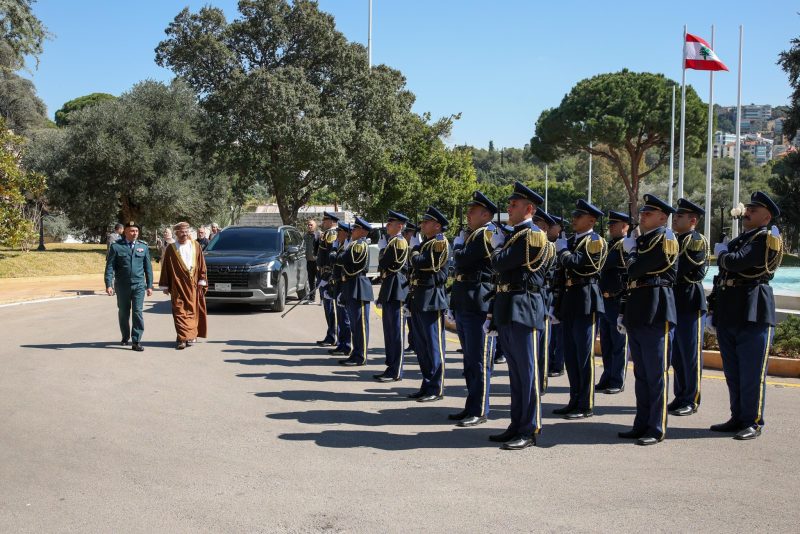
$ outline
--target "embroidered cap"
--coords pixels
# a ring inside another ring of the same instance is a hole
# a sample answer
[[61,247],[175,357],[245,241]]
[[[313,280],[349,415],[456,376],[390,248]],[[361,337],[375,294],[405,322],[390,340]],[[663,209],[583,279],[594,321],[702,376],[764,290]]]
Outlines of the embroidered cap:
[[698,205],[684,198],[680,198],[677,202],[677,208],[676,213],[693,213],[699,216],[703,216],[705,213],[704,209]]
[[773,217],[778,217],[780,214],[780,210],[776,203],[765,193],[760,191],[752,193],[750,202],[745,205],[749,207],[758,206],[763,207],[770,211]]
[[601,218],[603,215],[603,211],[589,203],[583,199],[579,199],[576,203],[576,206],[572,213],[572,217],[583,215],[589,215],[596,218]]
[[656,196],[651,194],[645,194],[643,198],[644,200],[644,205],[639,210],[639,212],[652,211],[661,211],[669,216],[677,211],[671,206]]
[[483,207],[489,211],[494,215],[499,211],[497,205],[487,198],[483,193],[479,191],[474,191],[472,199],[466,204],[469,206],[477,205]]

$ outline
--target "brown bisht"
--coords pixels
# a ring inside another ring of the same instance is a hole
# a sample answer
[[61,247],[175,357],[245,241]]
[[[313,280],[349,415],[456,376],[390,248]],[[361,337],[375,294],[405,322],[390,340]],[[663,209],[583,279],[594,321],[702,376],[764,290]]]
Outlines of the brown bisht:
[[194,263],[191,269],[187,268],[177,248],[178,243],[170,244],[166,249],[162,259],[159,286],[168,289],[171,298],[172,310],[178,341],[184,341],[207,337],[207,315],[205,297],[208,285],[199,285],[200,281],[207,283],[207,276],[206,265],[201,246],[196,241],[192,240]]

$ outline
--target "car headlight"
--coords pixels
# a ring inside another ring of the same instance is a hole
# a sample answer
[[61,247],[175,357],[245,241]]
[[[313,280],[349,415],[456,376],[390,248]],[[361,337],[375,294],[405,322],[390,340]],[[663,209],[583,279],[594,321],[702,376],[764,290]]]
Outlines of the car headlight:
[[261,287],[266,288],[272,288],[272,271],[266,271],[261,273],[259,283]]

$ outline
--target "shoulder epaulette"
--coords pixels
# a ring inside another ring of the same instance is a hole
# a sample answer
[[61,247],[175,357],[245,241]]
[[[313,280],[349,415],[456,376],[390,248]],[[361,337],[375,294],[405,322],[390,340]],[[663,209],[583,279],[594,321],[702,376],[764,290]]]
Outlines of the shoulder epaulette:
[[602,252],[604,248],[605,241],[603,237],[599,236],[598,239],[590,239],[587,245],[587,252],[591,254],[596,254]]
[[539,248],[544,247],[547,241],[546,234],[541,230],[532,230],[528,232],[527,238],[528,244],[531,247]]
[[443,251],[447,248],[447,241],[444,239],[436,239],[433,244],[432,247],[434,252],[439,252],[439,253]]

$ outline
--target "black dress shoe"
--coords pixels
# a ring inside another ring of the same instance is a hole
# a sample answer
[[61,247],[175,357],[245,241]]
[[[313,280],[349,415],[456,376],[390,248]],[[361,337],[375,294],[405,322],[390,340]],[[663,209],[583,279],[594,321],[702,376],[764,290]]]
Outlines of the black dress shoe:
[[415,353],[415,352],[414,348],[410,347],[405,348],[404,351],[406,353]]
[[179,341],[176,345],[176,350],[181,350],[185,349],[187,345],[185,341]]
[[506,450],[520,450],[532,446],[536,446],[536,441],[534,436],[518,435],[513,439],[505,443],[501,446],[501,449]]
[[433,402],[443,399],[443,396],[430,394],[431,395],[425,395],[418,398],[417,401],[418,402],[422,403]]
[[640,431],[641,430],[631,429],[633,430],[622,432],[618,432],[618,437],[624,439],[638,439],[644,436],[645,432],[644,430]]
[[456,349],[457,354],[458,353],[462,353],[463,355],[463,348],[460,348]]
[[729,419],[726,423],[711,425],[710,429],[711,431],[720,432],[737,432],[743,429],[744,425],[737,420],[733,419]]
[[680,406],[675,399],[673,401],[667,404],[667,408],[668,412],[669,412],[676,409]]
[[567,406],[553,410],[552,413],[556,415],[565,415],[572,412],[576,410],[576,406],[568,404]]
[[573,411],[564,415],[564,419],[571,420],[575,420],[580,419],[589,418],[593,416],[593,411],[591,410],[581,411],[583,410],[576,410],[578,411]]
[[758,425],[753,425],[745,428],[738,432],[734,437],[734,439],[739,440],[749,440],[754,439],[761,435],[761,429]]
[[360,362],[356,360],[346,359],[344,360],[339,360],[338,364],[346,366],[362,366],[366,364],[365,362]]
[[461,420],[456,426],[463,427],[470,427],[479,425],[484,423],[487,421],[486,417],[474,416],[470,416]]
[[696,413],[697,409],[696,407],[689,405],[688,406],[684,406],[668,410],[669,414],[676,416],[688,416]]
[[448,414],[447,419],[455,421],[459,421],[467,417],[468,415],[467,411],[465,410],[460,410],[462,411],[452,414]]
[[604,384],[599,384],[595,385],[595,392],[604,392],[609,388]]
[[414,399],[418,399],[424,396],[425,395],[422,391],[418,391],[407,395],[407,398]]
[[328,353],[333,356],[345,356],[349,355],[349,352],[345,352],[345,351],[341,349],[335,348],[336,349],[332,349],[328,350]]
[[507,360],[505,356],[495,357],[494,362],[496,364],[502,364],[507,363]]
[[382,374],[377,374],[379,375],[374,375],[373,378],[379,382],[384,383],[394,381],[398,381],[402,379],[398,378],[395,378],[390,375]]
[[322,347],[327,346],[335,346],[335,343],[333,342],[328,341],[324,340],[319,340],[315,342],[317,345]]
[[518,434],[515,430],[507,430],[502,433],[489,436],[489,440],[493,442],[506,442],[511,440],[515,438]]
[[124,339],[122,340],[121,340],[120,344],[123,346],[127,346],[129,342],[127,341],[129,340]]
[[139,352],[145,351],[144,350],[144,348],[138,343],[133,343],[132,346],[132,350]]
[[563,370],[559,370],[561,371],[549,371],[548,373],[548,377],[558,377],[563,375],[565,371]]
[[617,394],[621,393],[624,389],[625,388],[608,388],[603,391],[604,394]]
[[663,440],[655,437],[649,436],[644,436],[637,439],[636,442],[637,445],[644,446],[654,445],[658,443]]

